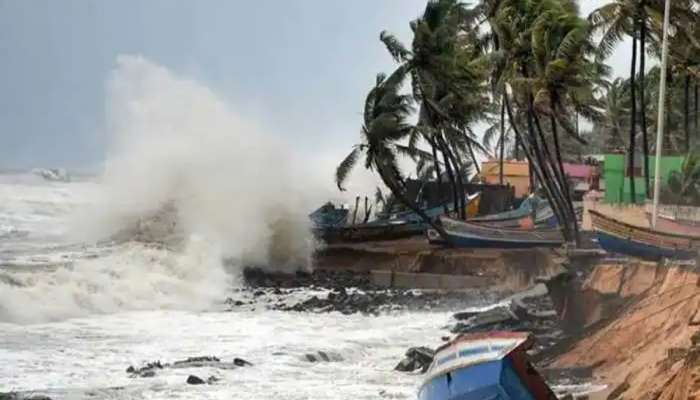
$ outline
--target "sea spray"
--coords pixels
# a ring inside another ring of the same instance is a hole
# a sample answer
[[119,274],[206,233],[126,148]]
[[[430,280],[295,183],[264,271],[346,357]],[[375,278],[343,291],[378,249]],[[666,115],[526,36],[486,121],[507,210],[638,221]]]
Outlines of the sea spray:
[[168,70],[138,56],[120,56],[108,86],[108,129],[111,141],[103,178],[104,190],[97,202],[97,211],[81,229],[92,237],[108,235],[139,218],[154,212],[169,202],[174,202],[178,211],[178,223],[187,234],[197,233],[220,246],[224,256],[243,263],[291,269],[306,268],[313,245],[307,214],[314,204],[303,194],[315,191],[310,181],[285,145],[237,114],[213,92],[197,82],[177,76]]
[[[32,268],[0,269],[0,322],[33,323],[130,310],[165,309],[204,310],[215,308],[223,302],[242,267],[248,265],[292,271],[301,268],[307,269],[314,244],[307,215],[322,199],[308,194],[325,195],[328,191],[314,187],[320,179],[278,138],[274,138],[237,114],[213,92],[197,82],[183,78],[141,57],[121,56],[107,86],[107,126],[110,142],[103,173],[92,182],[54,183],[69,196],[80,191],[80,206],[67,223],[64,214],[25,228],[32,233],[61,227],[67,243],[84,243],[84,250],[66,258],[53,245],[41,247],[41,254],[20,254],[13,250],[12,257],[32,262]],[[169,241],[172,230],[143,222],[171,205],[174,218],[160,220],[161,224],[175,224],[180,243],[173,247]],[[135,225],[148,228],[148,235],[122,237],[115,243],[104,243]],[[21,203],[16,208],[43,214],[44,209],[30,210],[35,204]],[[49,193],[49,186],[42,185],[33,189]],[[65,196],[51,200],[61,205]],[[49,260],[43,269],[41,260]]]

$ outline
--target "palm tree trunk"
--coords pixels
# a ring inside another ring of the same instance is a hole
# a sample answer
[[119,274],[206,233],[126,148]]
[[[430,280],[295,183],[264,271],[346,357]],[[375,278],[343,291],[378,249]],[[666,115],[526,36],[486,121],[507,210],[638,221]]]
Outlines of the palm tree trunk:
[[453,193],[453,210],[458,213],[459,205],[458,195],[458,190],[456,182],[456,178],[449,158],[447,152],[448,152],[446,143],[440,134],[438,134],[436,141],[441,152],[443,156],[443,161],[445,165],[445,169],[447,173]]
[[647,198],[651,198],[651,194],[649,168],[649,150],[647,128],[645,86],[645,48],[647,29],[647,22],[645,6],[647,0],[641,0],[641,13],[642,15],[640,31],[640,111],[643,147],[645,192]]
[[499,184],[502,185],[504,184],[504,158],[505,136],[505,102],[503,99],[501,106],[500,125],[501,132],[500,139],[500,143],[499,166]]
[[690,75],[686,72],[684,87],[684,121],[685,143],[685,152],[688,153],[690,149],[690,128],[689,117],[690,109],[689,111],[690,99]]
[[564,171],[562,158],[559,144],[557,124],[554,114],[556,111],[555,103],[551,100],[550,105],[552,112],[550,115],[550,120],[555,150],[561,180],[562,188],[565,193],[568,206],[573,225],[576,244],[578,247],[580,244],[580,237],[578,223],[573,205],[573,202],[570,188],[566,180],[566,176]]
[[426,138],[431,146],[436,177],[436,181],[438,186],[438,194],[440,197],[440,201],[443,205],[444,213],[447,214],[449,210],[445,199],[442,182],[442,177],[441,170],[439,164],[439,159],[437,155],[437,146],[435,142],[432,138]]
[[481,170],[472,145],[470,139],[467,139],[467,145],[470,155],[470,157],[475,167],[477,174],[480,174]]
[[454,166],[456,173],[456,178],[459,195],[458,199],[459,201],[459,214],[461,219],[465,220],[467,219],[466,210],[466,206],[464,194],[465,194],[464,184],[462,175],[463,167],[455,155],[454,151],[448,146],[446,148],[448,153],[447,154],[449,158]]
[[[526,142],[525,136],[520,132],[516,124],[512,108],[507,93],[504,96],[504,101],[506,105],[507,114],[511,125],[514,131],[517,140],[521,145],[530,166],[537,176],[537,179],[541,182],[545,182],[541,168],[541,164],[535,162],[535,157],[532,149],[530,149]],[[557,204],[553,201],[554,197],[553,193],[551,191],[549,186],[542,184],[553,211],[558,218],[561,218]],[[560,228],[564,237],[568,236],[563,224],[560,224]]]
[[698,114],[699,108],[698,104],[699,94],[698,85],[696,82],[694,85],[694,128],[696,140],[698,139],[698,136],[700,136],[700,132],[698,132],[698,118],[699,118]]
[[630,136],[629,140],[630,140],[628,152],[628,169],[630,188],[631,203],[636,203],[636,199],[634,165],[634,159],[636,147],[635,145],[636,127],[636,82],[635,84],[636,71],[637,45],[636,36],[633,35],[632,40],[632,53],[630,79],[631,91],[631,111]]
[[360,196],[356,196],[355,206],[353,212],[352,226],[356,224],[357,214],[359,206]]
[[555,165],[555,162],[547,145],[538,116],[534,109],[534,98],[530,93],[528,96],[528,113],[532,116],[527,118],[534,120],[534,127],[531,134],[533,138],[536,148],[541,147],[537,145],[538,137],[543,151],[541,156],[542,168],[549,185],[551,186],[551,191],[554,195],[554,201],[556,201],[561,214],[559,221],[565,228],[568,234],[564,236],[568,239],[572,237],[573,230],[569,222],[576,217],[573,213],[569,213],[570,208],[567,204],[568,202],[565,196],[566,187],[566,182],[563,173],[563,167],[560,171]]

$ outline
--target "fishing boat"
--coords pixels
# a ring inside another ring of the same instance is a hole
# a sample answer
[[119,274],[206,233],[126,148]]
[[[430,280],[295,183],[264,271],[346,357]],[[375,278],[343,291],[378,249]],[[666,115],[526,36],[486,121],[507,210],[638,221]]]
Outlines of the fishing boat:
[[500,400],[556,400],[556,396],[529,361],[526,352],[535,342],[529,334],[516,332],[491,332],[460,335],[437,350],[435,357],[427,373],[427,377],[419,390],[418,400],[483,400],[487,399]]
[[599,245],[605,250],[609,252],[623,254],[651,260],[658,260],[662,258],[679,259],[679,260],[695,258],[700,247],[700,236],[692,236],[662,231],[655,229],[633,225],[613,218],[593,210],[589,210],[593,227],[596,233]]
[[659,213],[657,218],[657,228],[662,231],[671,232],[684,235],[695,236],[700,236],[700,223],[692,220],[687,220],[670,215],[666,215],[662,213]]
[[332,202],[328,202],[309,215],[310,218],[315,227],[321,227],[342,226],[346,224],[347,222],[349,212],[348,208],[334,205]]
[[[546,247],[558,247],[564,242],[561,233],[558,229],[548,228],[521,229],[500,227],[461,221],[442,216],[439,220],[447,236],[447,241],[451,246],[466,248],[523,248]],[[433,244],[436,240],[435,235],[440,236],[437,232],[428,232],[428,238]]]
[[[700,208],[687,206],[663,205],[659,205],[657,212],[657,224],[656,226],[658,230],[692,236],[700,236]],[[647,214],[650,224],[653,218],[651,208],[647,207]]]
[[[377,220],[366,223],[353,225],[333,226],[317,227],[313,229],[315,236],[319,239],[327,243],[357,242],[393,240],[422,235],[428,226],[423,220],[414,213],[410,213],[402,214],[394,215],[392,219],[384,220]],[[424,211],[429,217],[435,219],[445,212],[443,207],[436,207]],[[473,194],[468,199],[469,201],[467,206],[473,202],[478,200],[478,194]]]
[[512,210],[499,213],[482,216],[468,219],[470,222],[479,223],[506,222],[515,221],[530,216],[534,213],[546,210],[550,207],[547,202],[533,195],[523,200],[517,209]]
[[317,238],[327,243],[357,242],[390,240],[394,240],[419,235],[424,231],[425,227],[422,222],[412,222],[400,220],[393,220],[383,223],[372,223],[332,227],[318,228],[314,229],[314,233]]
[[[389,215],[385,218],[378,220],[374,222],[396,220],[404,220],[410,222],[422,222],[422,218],[417,214],[411,210],[407,210]],[[455,214],[455,209],[452,203],[441,205],[425,209],[423,211],[427,216],[434,219],[444,214],[446,209],[449,214]],[[465,210],[468,217],[474,216],[478,210],[480,199],[480,191],[467,196],[466,201]]]

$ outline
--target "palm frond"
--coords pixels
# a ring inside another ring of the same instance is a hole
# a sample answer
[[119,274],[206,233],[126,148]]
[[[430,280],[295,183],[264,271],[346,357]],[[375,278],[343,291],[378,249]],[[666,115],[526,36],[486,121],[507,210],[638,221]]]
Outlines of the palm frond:
[[356,164],[360,154],[361,150],[361,146],[355,146],[353,149],[338,166],[336,170],[335,179],[337,187],[341,191],[345,191],[343,185],[349,175],[349,174]]

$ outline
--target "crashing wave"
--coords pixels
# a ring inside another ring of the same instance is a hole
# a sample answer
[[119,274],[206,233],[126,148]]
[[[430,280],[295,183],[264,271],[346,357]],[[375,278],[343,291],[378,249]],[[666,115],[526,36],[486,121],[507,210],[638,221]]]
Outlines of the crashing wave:
[[118,243],[131,241],[159,245],[169,248],[180,248],[183,244],[185,240],[185,233],[178,218],[178,210],[174,200],[169,200],[156,210],[150,213],[137,218],[123,229],[110,237],[110,240]]
[[70,182],[71,178],[66,169],[58,168],[52,168],[46,169],[40,168],[32,169],[32,173],[41,177],[48,181],[57,182]]

